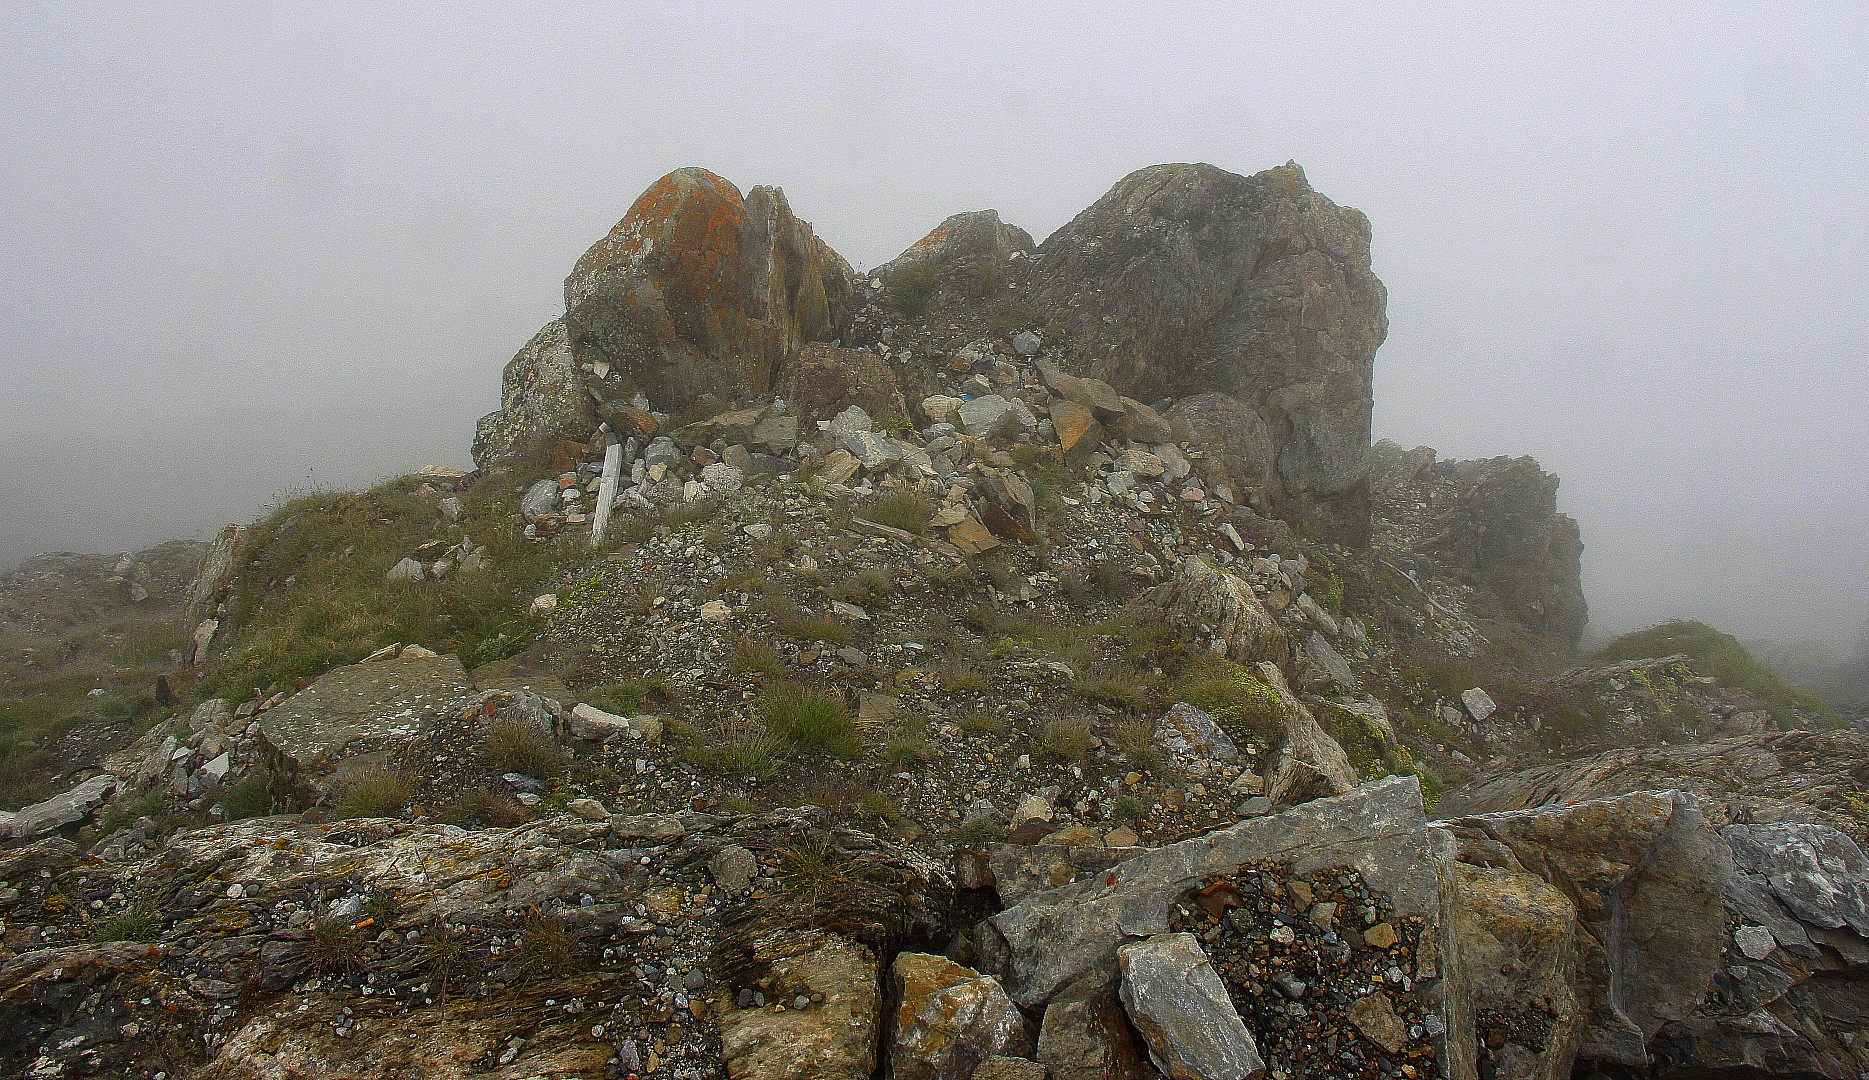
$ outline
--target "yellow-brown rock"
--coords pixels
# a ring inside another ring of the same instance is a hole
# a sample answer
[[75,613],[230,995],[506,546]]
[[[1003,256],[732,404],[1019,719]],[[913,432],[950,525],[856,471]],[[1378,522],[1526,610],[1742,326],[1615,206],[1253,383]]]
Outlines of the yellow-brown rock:
[[893,998],[897,1003],[890,1038],[890,1069],[894,1080],[969,1080],[981,1063],[996,1055],[1023,1056],[1031,1050],[1031,1038],[1022,1015],[995,979],[936,955],[901,952],[891,968]]

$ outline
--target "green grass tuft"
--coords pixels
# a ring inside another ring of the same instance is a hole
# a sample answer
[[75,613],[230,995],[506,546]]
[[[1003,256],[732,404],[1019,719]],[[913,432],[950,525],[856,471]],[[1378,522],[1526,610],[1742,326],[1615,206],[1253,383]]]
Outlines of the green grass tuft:
[[567,764],[567,755],[550,734],[528,724],[508,721],[491,724],[483,741],[482,753],[488,764],[501,773],[515,772],[540,780],[553,780],[563,775]]
[[839,758],[852,759],[858,751],[853,718],[842,698],[835,693],[790,683],[779,683],[767,688],[761,702],[761,713],[768,727],[789,743],[803,749],[820,750]]

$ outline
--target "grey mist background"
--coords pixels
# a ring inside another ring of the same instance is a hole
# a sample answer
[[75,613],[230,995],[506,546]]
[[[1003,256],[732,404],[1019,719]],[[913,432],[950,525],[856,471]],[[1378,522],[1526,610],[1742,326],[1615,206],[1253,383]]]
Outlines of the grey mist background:
[[817,3],[401,5],[11,3],[0,9],[0,568],[43,549],[121,550],[252,518],[280,492],[362,484],[431,463],[464,464],[474,418],[496,406],[499,368],[561,305],[561,277],[649,182],[678,165],[704,165],[742,185],[777,184],[832,245],[861,267],[882,263],[950,213],[989,207],[1042,238],[1135,167],[1194,159],[1249,173],[1296,158],[1319,189],[1373,218],[1376,270],[1390,288],[1391,335],[1377,358],[1376,435],[1462,457],[1530,453],[1562,477],[1561,506],[1582,521],[1595,634],[1691,615],[1743,635],[1851,643],[1869,615],[1869,317],[1868,6],[1615,3],[1532,5],[926,4]]

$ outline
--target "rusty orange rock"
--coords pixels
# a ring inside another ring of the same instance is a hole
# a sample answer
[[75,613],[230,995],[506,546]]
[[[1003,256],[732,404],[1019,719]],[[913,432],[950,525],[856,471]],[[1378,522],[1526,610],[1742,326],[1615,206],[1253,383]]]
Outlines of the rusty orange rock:
[[846,262],[793,215],[781,189],[757,186],[744,196],[732,183],[704,169],[684,168],[662,178],[645,191],[611,232],[584,254],[566,281],[566,325],[579,363],[609,363],[663,408],[678,407],[704,392],[736,399],[770,391],[781,366],[795,359],[806,343],[836,338],[853,305],[859,283]]

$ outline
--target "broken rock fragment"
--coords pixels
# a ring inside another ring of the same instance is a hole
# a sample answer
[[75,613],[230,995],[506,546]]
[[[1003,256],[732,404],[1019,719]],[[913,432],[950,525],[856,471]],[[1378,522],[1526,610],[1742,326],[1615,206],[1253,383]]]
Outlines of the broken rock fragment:
[[1121,973],[1121,996],[1126,1010],[1149,1046],[1151,1061],[1171,1080],[1256,1080],[1266,1072],[1255,1043],[1196,938],[1190,934],[1160,934],[1118,950]]

